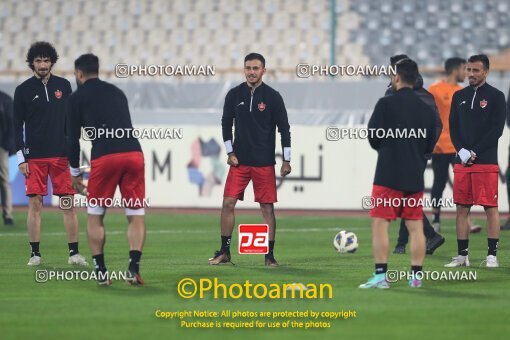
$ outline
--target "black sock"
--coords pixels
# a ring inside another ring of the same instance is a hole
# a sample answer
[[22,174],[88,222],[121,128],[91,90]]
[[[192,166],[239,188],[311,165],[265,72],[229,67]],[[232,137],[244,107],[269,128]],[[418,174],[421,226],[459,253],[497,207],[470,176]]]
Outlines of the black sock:
[[97,254],[99,255],[94,255],[92,256],[96,272],[103,272],[103,273],[107,271],[105,264],[104,258],[104,254]]
[[411,270],[413,274],[418,273],[416,272],[421,272],[423,268],[422,266],[413,266],[415,265],[411,266]]
[[78,248],[78,242],[74,242],[72,243],[68,243],[69,249],[69,256],[71,256],[75,255],[79,253]]
[[439,212],[433,214],[433,223],[440,223],[440,211],[437,211]]
[[39,250],[39,246],[40,242],[29,242],[31,247],[31,257],[34,256],[38,256],[40,257],[41,255]]
[[457,240],[458,246],[458,255],[467,256],[468,254],[468,246],[469,240],[459,240],[459,239]]
[[268,257],[272,257],[274,256],[273,253],[275,241],[273,240],[274,241],[269,241],[269,249],[268,254],[265,255]]
[[499,239],[489,238],[488,239],[488,254],[486,255],[491,255],[496,256],[498,245]]
[[136,272],[134,273],[139,273],[139,264],[142,253],[141,251],[134,250],[130,250],[129,255],[129,271]]
[[378,274],[385,274],[387,271],[387,263],[376,263],[375,266],[375,273]]
[[221,249],[222,251],[226,251],[230,252],[231,236],[221,236],[221,244],[222,242]]

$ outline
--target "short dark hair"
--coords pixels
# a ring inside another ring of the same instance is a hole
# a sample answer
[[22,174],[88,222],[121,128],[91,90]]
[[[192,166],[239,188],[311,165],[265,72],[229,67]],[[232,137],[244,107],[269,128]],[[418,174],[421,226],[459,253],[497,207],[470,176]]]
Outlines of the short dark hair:
[[259,60],[262,64],[263,67],[265,67],[265,59],[261,54],[257,53],[249,53],[249,54],[245,56],[244,62],[252,60]]
[[99,60],[97,56],[91,53],[87,54],[84,54],[77,58],[74,63],[76,69],[81,71],[85,74],[89,75],[90,74],[98,74],[99,70]]
[[405,59],[411,59],[405,54],[399,54],[390,57],[390,63],[393,67],[398,61]]
[[419,73],[417,63],[412,60],[407,58],[399,61],[395,64],[397,73],[401,78],[404,83],[411,85],[415,85],[417,81]]
[[450,75],[453,71],[461,66],[466,63],[466,60],[462,58],[458,57],[453,57],[446,60],[444,65],[445,71],[447,75]]
[[31,45],[27,53],[26,57],[26,61],[31,69],[34,70],[34,64],[33,66],[34,59],[38,57],[45,58],[49,58],[52,64],[56,63],[59,57],[53,45],[48,42],[42,41],[37,41]]
[[484,54],[480,54],[476,55],[473,55],[469,57],[468,62],[475,62],[480,61],[484,65],[485,69],[489,70],[490,65],[488,56]]

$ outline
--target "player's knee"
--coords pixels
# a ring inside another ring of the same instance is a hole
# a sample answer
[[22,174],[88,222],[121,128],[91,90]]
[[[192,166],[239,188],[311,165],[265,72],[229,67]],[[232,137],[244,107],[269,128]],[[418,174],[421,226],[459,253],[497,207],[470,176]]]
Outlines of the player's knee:
[[408,224],[407,228],[409,233],[411,236],[412,237],[421,236],[425,237],[423,230],[423,225],[420,226],[415,224]]
[[267,204],[265,203],[261,203],[260,205],[261,211],[265,214],[274,214],[274,205],[271,203]]
[[144,215],[126,215],[128,222],[131,226],[140,227],[145,227],[145,220]]
[[103,224],[104,215],[100,215],[88,214],[87,221],[88,228],[93,227],[102,227],[104,223]]
[[235,207],[236,203],[237,200],[235,198],[225,197],[223,201],[223,205],[222,207],[224,210],[233,211]]
[[38,195],[33,196],[29,197],[29,207],[35,211],[39,213],[42,209],[43,204],[43,200],[42,196]]
[[497,215],[498,213],[498,209],[497,207],[489,206],[484,206],[484,211],[485,209],[486,214],[491,215]]
[[73,207],[68,208],[70,209],[64,209],[60,208],[61,211],[63,212],[64,216],[68,217],[72,217],[76,215],[76,212]]

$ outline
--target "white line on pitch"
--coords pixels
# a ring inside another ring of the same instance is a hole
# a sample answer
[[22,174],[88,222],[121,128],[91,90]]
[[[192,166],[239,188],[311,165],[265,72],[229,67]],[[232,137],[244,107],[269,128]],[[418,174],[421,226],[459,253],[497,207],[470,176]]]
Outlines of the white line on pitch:
[[[147,230],[146,233],[149,234],[199,234],[213,233],[218,230],[207,230],[203,229],[199,230],[170,230]],[[298,228],[294,229],[290,228],[277,228],[277,232],[291,232],[295,233],[312,232],[320,232],[339,231],[343,229],[339,228]],[[63,236],[68,235],[64,232],[51,232],[47,233],[41,232],[42,237],[49,236]],[[0,237],[15,236],[27,236],[27,233],[0,233]],[[122,235],[126,234],[127,230],[123,231],[109,231],[105,230],[107,235]],[[360,228],[348,228],[348,230],[357,230]],[[80,234],[85,235],[82,231]]]

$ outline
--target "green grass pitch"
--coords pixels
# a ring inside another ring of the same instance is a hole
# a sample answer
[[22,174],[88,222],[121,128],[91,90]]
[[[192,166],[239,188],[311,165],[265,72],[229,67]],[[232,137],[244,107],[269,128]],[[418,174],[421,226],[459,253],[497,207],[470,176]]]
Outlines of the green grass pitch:
[[[29,250],[25,228],[26,212],[16,212],[16,226],[12,228],[0,227],[0,247],[2,263],[0,286],[0,339],[53,339],[60,338],[83,339],[150,339],[154,338],[209,339],[337,339],[344,338],[366,339],[375,338],[396,339],[502,339],[510,328],[506,316],[510,308],[510,259],[509,232],[502,231],[498,256],[501,268],[489,269],[479,266],[486,254],[486,231],[471,236],[470,249],[471,270],[477,271],[477,281],[425,281],[423,289],[410,289],[405,282],[397,282],[388,290],[361,290],[356,287],[365,281],[373,271],[369,218],[350,218],[287,216],[278,216],[278,229],[275,254],[282,267],[265,268],[262,255],[237,255],[237,234],[233,238],[233,261],[237,265],[207,266],[207,260],[219,246],[219,217],[214,215],[177,215],[150,213],[147,217],[148,232],[141,267],[146,286],[133,287],[116,280],[111,287],[100,287],[91,281],[56,281],[36,283],[34,277],[35,269],[27,266]],[[155,318],[157,309],[164,311],[198,310],[283,311],[307,310],[326,311],[355,310],[358,317],[332,321],[329,329],[182,329],[179,320]],[[217,278],[224,284],[241,283],[248,279],[253,283],[330,283],[333,287],[333,299],[288,299],[284,300],[214,299],[209,295],[202,299],[183,299],[176,292],[178,280],[185,278]],[[60,212],[43,212],[41,247],[44,263],[42,269],[74,269],[67,262],[67,243]],[[128,251],[125,216],[113,213],[106,216],[107,236],[105,256],[109,271],[126,269]],[[440,270],[456,253],[456,247],[453,220],[444,220],[442,229],[447,241],[434,255],[426,257],[425,270]],[[337,254],[332,247],[333,236],[340,229],[352,230],[357,234],[360,246],[356,254]],[[80,211],[80,252],[91,262],[85,234],[86,216]],[[390,269],[409,269],[409,255],[390,255]],[[260,223],[260,216],[238,215],[235,223]],[[391,246],[396,241],[397,225],[393,223],[391,229]]]

